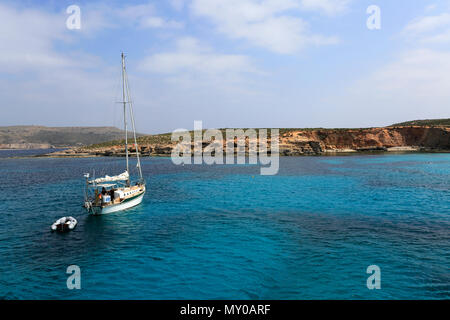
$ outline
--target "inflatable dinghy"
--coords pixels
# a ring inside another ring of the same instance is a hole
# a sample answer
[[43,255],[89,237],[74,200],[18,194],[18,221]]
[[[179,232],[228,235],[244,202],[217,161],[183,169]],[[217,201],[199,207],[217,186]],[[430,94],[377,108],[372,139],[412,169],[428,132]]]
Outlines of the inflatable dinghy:
[[77,224],[77,220],[74,218],[70,216],[68,217],[63,217],[59,219],[53,224],[52,223],[51,230],[53,231],[57,231],[64,232],[69,231],[74,229]]

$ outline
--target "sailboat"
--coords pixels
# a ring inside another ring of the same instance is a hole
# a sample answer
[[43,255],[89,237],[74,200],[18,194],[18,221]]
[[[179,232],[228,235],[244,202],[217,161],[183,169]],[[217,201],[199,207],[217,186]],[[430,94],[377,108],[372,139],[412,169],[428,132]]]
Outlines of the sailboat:
[[[90,179],[90,173],[84,175],[86,181],[84,206],[88,212],[95,215],[104,214],[120,211],[139,205],[142,201],[146,190],[145,180],[143,179],[136,134],[132,101],[130,97],[130,93],[127,73],[125,63],[125,56],[122,52],[122,91],[124,123],[126,169],[123,173],[113,176],[106,176],[98,178]],[[136,151],[137,166],[139,177],[136,181],[132,182],[130,178],[129,163],[128,136],[127,121],[127,105],[129,110],[133,132],[135,153]]]

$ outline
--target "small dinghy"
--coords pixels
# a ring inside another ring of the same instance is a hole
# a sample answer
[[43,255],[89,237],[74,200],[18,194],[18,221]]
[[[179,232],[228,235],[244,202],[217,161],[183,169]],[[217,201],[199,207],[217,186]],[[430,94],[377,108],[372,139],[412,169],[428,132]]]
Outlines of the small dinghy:
[[52,223],[51,229],[52,231],[56,231],[65,232],[73,230],[76,226],[77,224],[77,220],[74,218],[70,216],[68,217],[63,217],[59,219],[53,224]]

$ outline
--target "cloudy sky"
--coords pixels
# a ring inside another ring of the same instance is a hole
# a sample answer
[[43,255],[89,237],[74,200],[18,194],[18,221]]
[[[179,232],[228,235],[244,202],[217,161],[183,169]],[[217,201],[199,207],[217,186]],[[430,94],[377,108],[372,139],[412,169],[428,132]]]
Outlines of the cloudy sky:
[[[205,127],[353,127],[382,126],[413,119],[450,117],[450,1],[399,0],[209,0],[123,1],[0,1],[0,84],[1,110],[0,125],[97,126],[121,126],[120,95],[120,52],[125,51],[137,121],[137,130],[145,133],[168,132],[178,128],[193,128],[193,120],[202,120]],[[381,30],[369,30],[366,25],[369,5],[377,5],[381,10]],[[81,29],[67,29],[66,21],[70,15],[66,11],[70,5],[78,5],[81,11]]]

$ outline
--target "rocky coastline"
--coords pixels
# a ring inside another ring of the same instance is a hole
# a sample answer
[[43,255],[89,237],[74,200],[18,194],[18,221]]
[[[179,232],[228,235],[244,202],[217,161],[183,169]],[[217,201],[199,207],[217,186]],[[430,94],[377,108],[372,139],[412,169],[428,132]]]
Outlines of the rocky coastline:
[[56,148],[52,145],[47,143],[8,143],[6,144],[0,144],[0,150],[20,150],[39,149],[51,149]]
[[[396,152],[450,152],[450,128],[435,126],[426,127],[422,126],[402,126],[398,127],[366,128],[360,129],[280,129],[279,148],[280,155],[285,156],[337,155],[347,153]],[[72,148],[44,155],[50,157],[83,157],[112,156],[116,157],[125,156],[124,141],[119,141],[112,143],[82,147]],[[170,156],[173,149],[177,143],[171,141],[169,134],[140,137],[138,143],[140,153],[144,156]],[[202,141],[203,148],[209,145],[212,141]],[[129,152],[135,151],[132,142],[129,146]],[[248,148],[249,141],[247,137],[246,142],[246,148]],[[225,152],[225,140],[223,146]],[[192,150],[194,146],[192,142],[191,146]],[[268,142],[270,146],[270,137]]]

